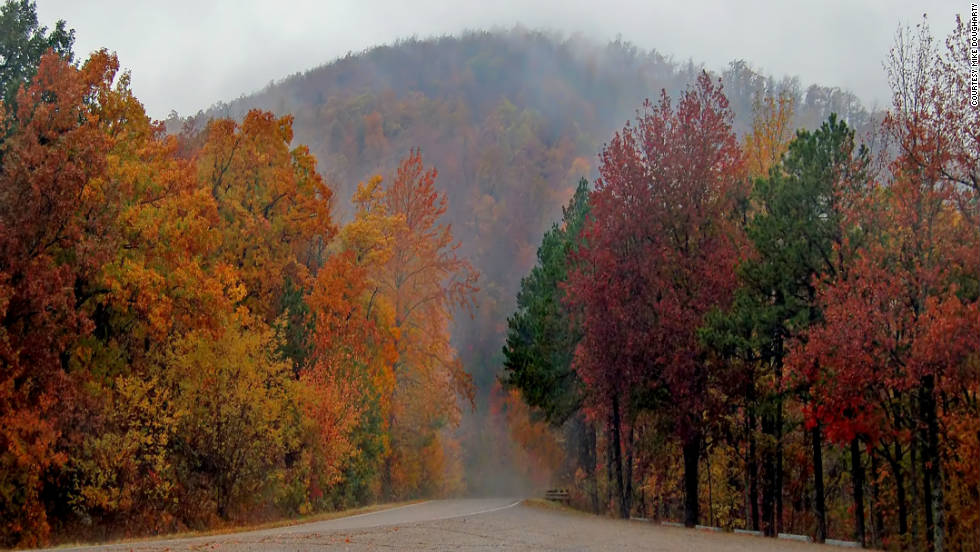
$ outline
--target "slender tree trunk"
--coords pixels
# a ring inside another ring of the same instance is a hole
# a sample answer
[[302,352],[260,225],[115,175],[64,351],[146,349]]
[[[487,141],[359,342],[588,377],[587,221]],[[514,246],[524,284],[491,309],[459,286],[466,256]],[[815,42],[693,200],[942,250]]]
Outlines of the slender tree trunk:
[[684,471],[684,487],[685,491],[684,504],[684,523],[686,527],[693,527],[698,524],[699,518],[698,472],[701,442],[701,434],[695,434],[683,445]]
[[944,545],[943,493],[940,468],[939,464],[940,460],[938,448],[938,419],[937,406],[934,393],[935,385],[934,375],[927,375],[923,379],[920,389],[920,415],[925,427],[925,448],[922,452],[923,476],[923,500],[926,512],[926,521],[927,537],[931,550],[942,552]]
[[774,417],[770,412],[762,416],[762,430],[767,439],[763,446],[762,463],[762,526],[764,535],[770,537],[776,537],[775,509],[776,465],[775,447],[773,442],[775,433],[774,424]]
[[711,452],[712,451],[706,450],[707,485],[709,513],[708,521],[710,526],[715,526],[712,486]]
[[629,517],[632,511],[633,493],[633,461],[634,439],[634,423],[631,421],[628,429],[626,443],[626,457],[624,479],[625,477],[625,499],[626,517]]
[[932,496],[931,479],[928,475],[929,468],[928,465],[929,461],[927,457],[926,451],[922,451],[920,456],[922,475],[922,502],[925,526],[925,534],[928,550],[938,552],[935,548],[935,529],[933,513],[930,497]]
[[756,419],[754,414],[748,415],[748,425],[747,432],[749,443],[749,455],[747,468],[749,477],[749,506],[751,518],[751,529],[755,531],[760,531],[759,497],[758,464],[757,457],[758,455],[755,434]]
[[605,508],[610,508],[610,514],[613,507],[614,471],[613,467],[614,461],[612,442],[612,430],[611,413],[610,420],[607,425],[607,430],[605,438],[606,466],[606,495]]
[[878,455],[873,448],[870,453],[871,469],[870,481],[872,492],[872,500],[870,504],[870,508],[872,513],[873,529],[872,542],[875,547],[880,547],[884,536],[884,520],[880,505],[881,503],[879,479],[879,466]]
[[[393,477],[393,448],[390,447],[385,455],[382,475],[383,491],[384,495],[390,500],[395,500]],[[394,414],[389,414],[388,424],[389,436],[395,422],[394,418]]]
[[[912,496],[912,507],[922,503],[919,493],[926,485],[924,481],[920,484],[917,466],[921,456],[918,451],[919,436],[915,435],[910,444],[910,473],[911,479],[909,485]],[[913,517],[910,526],[911,535],[913,543],[918,543],[920,538],[919,533],[921,528],[917,518]],[[925,522],[931,526],[931,521]],[[927,542],[931,542],[927,535]],[[929,512],[925,512],[926,518]]]
[[777,410],[774,431],[776,443],[774,487],[773,491],[775,502],[774,527],[774,531],[777,536],[782,531],[783,517],[783,481],[784,477],[783,460],[783,443],[782,439],[783,427],[783,402],[781,398],[777,398]]
[[908,532],[908,513],[907,498],[903,471],[902,466],[903,452],[900,443],[896,442],[894,445],[894,460],[891,464],[896,487],[897,502],[898,528],[899,534],[904,538]]
[[598,485],[597,468],[597,431],[594,423],[588,422],[586,430],[586,445],[588,449],[586,470],[588,474],[588,478],[591,482],[589,492],[591,507],[593,513],[599,513],[599,507]]
[[618,394],[613,393],[612,398],[612,418],[611,423],[612,439],[611,446],[613,450],[613,461],[615,489],[619,517],[625,519],[629,516],[624,483],[621,432],[620,422],[621,422],[619,399]]
[[860,444],[858,438],[851,439],[850,448],[853,495],[855,510],[855,539],[860,543],[862,547],[866,547],[866,540],[864,516],[864,472],[861,459]]
[[814,472],[814,488],[815,492],[814,505],[815,514],[817,521],[817,542],[822,543],[827,539],[827,517],[826,513],[824,479],[822,452],[822,440],[820,426],[816,424],[811,430],[812,452],[812,457]]
[[[898,522],[898,533],[902,540],[903,549],[907,544],[908,524],[908,515],[907,494],[903,467],[904,451],[900,441],[896,439],[893,444],[891,454],[888,453],[888,446],[883,444],[884,452],[884,456],[890,467],[895,484]],[[895,423],[896,427],[900,427],[900,421],[896,419]]]
[[940,464],[941,460],[938,441],[939,437],[938,418],[935,401],[933,401],[928,424],[929,432],[929,446],[931,459],[929,473],[932,491],[930,501],[933,514],[935,531],[934,540],[936,552],[942,552],[945,548],[945,531],[944,492]]
[[[782,395],[777,395],[775,421],[773,434],[775,438],[775,469],[774,482],[775,486],[773,490],[775,502],[775,517],[774,532],[777,536],[782,531],[783,515],[783,442],[782,438],[784,421],[783,400]],[[777,383],[782,380],[782,374],[784,350],[783,339],[779,338],[775,350],[774,369]],[[778,300],[783,301],[781,292]]]

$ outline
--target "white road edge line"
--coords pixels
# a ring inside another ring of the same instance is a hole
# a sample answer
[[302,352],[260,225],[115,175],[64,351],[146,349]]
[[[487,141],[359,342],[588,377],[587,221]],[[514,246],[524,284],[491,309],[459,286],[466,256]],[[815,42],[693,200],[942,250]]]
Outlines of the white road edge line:
[[508,509],[518,505],[522,503],[524,499],[520,499],[508,505],[492,508],[475,512],[471,512],[438,518],[433,518],[426,520],[421,520],[414,523],[424,523],[430,521],[439,521],[464,517],[480,515]]
[[258,536],[263,536],[279,534],[296,533],[301,533],[309,529],[309,525],[316,525],[320,524],[328,527],[332,524],[351,519],[381,514],[407,508],[423,505],[433,501],[431,500],[425,500],[420,502],[358,514],[333,518],[325,520],[312,520],[284,526],[255,531],[247,531],[243,533]]
[[[431,500],[426,500],[424,501],[418,502],[391,508],[382,509],[370,512],[348,516],[339,517],[326,520],[321,520],[319,523],[337,521],[351,519],[394,511],[406,508],[418,506],[431,502]],[[318,523],[317,521],[311,521],[283,527],[294,527],[301,526],[308,523]]]

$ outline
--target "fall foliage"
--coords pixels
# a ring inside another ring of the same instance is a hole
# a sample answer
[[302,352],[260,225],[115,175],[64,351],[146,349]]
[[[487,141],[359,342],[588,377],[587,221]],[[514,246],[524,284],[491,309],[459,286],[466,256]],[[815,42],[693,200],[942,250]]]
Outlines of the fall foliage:
[[[40,28],[32,2],[8,0],[0,11],[2,69],[0,90],[0,546],[22,546],[220,527],[370,503],[560,485],[569,487],[573,504],[597,512],[758,531],[767,537],[789,532],[892,549],[977,550],[980,515],[980,409],[980,212],[980,113],[968,104],[969,27],[960,20],[944,45],[935,45],[926,25],[900,32],[887,65],[894,103],[879,124],[845,92],[766,79],[738,60],[718,75],[616,42],[601,50],[532,33],[470,35],[438,43],[469,50],[417,73],[407,59],[435,43],[414,41],[344,60],[246,98],[182,122],[149,119],[115,56],[103,49],[76,63],[66,23]],[[603,144],[621,113],[657,87],[661,92]],[[531,85],[509,77],[514,66],[541,76]],[[516,41],[534,55],[496,46]],[[598,178],[587,180],[596,149]],[[387,74],[384,87],[368,75]]]
[[375,176],[354,197],[361,208],[355,220],[339,229],[331,215],[333,197],[307,148],[293,145],[292,119],[255,110],[239,122],[218,119],[173,137],[146,116],[113,55],[101,50],[79,67],[54,52],[41,57],[34,78],[17,92],[16,111],[4,118],[0,204],[0,466],[0,545],[38,545],[58,535],[101,537],[211,527],[225,523],[307,513],[384,496],[410,497],[457,492],[462,484],[459,447],[451,432],[459,420],[461,402],[473,400],[469,379],[448,339],[456,308],[469,308],[478,275],[460,255],[449,226],[441,221],[447,202],[417,150],[410,153],[387,187]]
[[[817,129],[789,132],[794,98],[775,92],[757,97],[754,122],[740,147],[732,133],[726,98],[706,74],[682,95],[675,111],[665,91],[656,105],[645,103],[635,123],[628,123],[601,151],[600,177],[588,197],[588,220],[576,237],[547,232],[537,264],[523,282],[507,340],[504,384],[520,391],[528,405],[556,428],[570,428],[579,415],[597,422],[598,436],[585,444],[598,461],[585,476],[564,479],[577,485],[580,506],[589,507],[588,489],[600,489],[606,510],[615,515],[648,517],[758,531],[768,537],[787,532],[893,549],[975,550],[978,536],[977,430],[980,233],[977,223],[977,133],[966,130],[978,113],[966,105],[966,25],[959,23],[943,49],[935,47],[925,24],[900,32],[888,66],[896,101],[871,145],[888,148],[873,152],[846,122],[832,113]],[[574,255],[554,255],[556,234],[573,246]],[[580,457],[573,440],[564,447],[568,462]],[[568,379],[568,356],[574,353],[575,378]],[[574,393],[560,393],[568,380]]]
[[632,457],[638,413],[661,396],[669,396],[675,405],[673,426],[685,449],[686,523],[693,527],[697,522],[697,460],[702,440],[707,378],[706,365],[694,332],[710,307],[727,302],[734,287],[734,266],[739,240],[730,215],[739,193],[742,165],[725,97],[705,72],[693,87],[684,93],[675,112],[665,92],[656,107],[647,102],[634,127],[629,125],[601,153],[600,177],[591,198],[590,220],[583,230],[583,246],[569,281],[569,301],[583,313],[583,337],[576,354],[575,367],[588,390],[587,399],[605,421],[610,431],[617,490],[621,517],[628,517],[630,508],[629,482],[632,478],[632,461],[623,462],[622,456]]

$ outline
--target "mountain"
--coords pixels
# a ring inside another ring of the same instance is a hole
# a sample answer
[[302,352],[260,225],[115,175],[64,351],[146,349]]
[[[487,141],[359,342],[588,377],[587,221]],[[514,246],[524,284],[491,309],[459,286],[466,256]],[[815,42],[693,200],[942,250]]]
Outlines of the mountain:
[[[307,144],[319,161],[319,168],[334,190],[336,218],[350,220],[350,200],[358,182],[374,174],[390,175],[399,160],[413,148],[420,148],[425,162],[439,169],[438,186],[449,194],[448,218],[461,245],[460,250],[481,273],[478,306],[472,317],[458,315],[454,343],[478,390],[477,413],[463,424],[469,469],[487,471],[489,462],[506,463],[506,454],[484,454],[506,440],[506,431],[485,421],[498,370],[507,318],[521,279],[531,268],[542,233],[559,215],[580,177],[594,178],[597,151],[649,98],[655,101],[663,90],[675,98],[705,67],[692,61],[681,62],[656,51],[645,51],[621,40],[602,45],[584,38],[517,28],[508,31],[476,32],[423,40],[411,39],[353,54],[269,85],[263,90],[211,108],[185,120],[171,119],[167,128],[200,127],[211,117],[241,118],[254,107],[294,117],[295,143]],[[875,118],[851,92],[815,85],[803,86],[797,78],[767,76],[738,59],[718,74],[735,115],[735,129],[741,136],[751,125],[754,103],[761,95],[784,93],[796,98],[795,127],[813,128],[834,111],[861,134],[871,131]]]

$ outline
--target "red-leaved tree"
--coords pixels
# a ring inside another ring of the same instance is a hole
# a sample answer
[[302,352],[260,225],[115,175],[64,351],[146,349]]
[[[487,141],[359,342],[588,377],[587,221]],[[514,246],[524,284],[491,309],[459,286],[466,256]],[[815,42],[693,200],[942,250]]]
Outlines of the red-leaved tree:
[[[698,462],[703,442],[707,379],[706,358],[695,334],[708,310],[729,303],[735,284],[735,266],[742,237],[733,219],[738,195],[744,194],[742,158],[731,126],[732,116],[720,87],[703,72],[695,86],[684,93],[675,111],[665,91],[656,107],[647,101],[634,126],[628,123],[602,151],[600,173],[592,199],[593,211],[584,231],[585,242],[569,282],[569,300],[582,312],[584,335],[574,363],[585,385],[593,417],[603,416],[607,418],[614,481],[621,517],[629,515],[633,421],[640,410],[655,407],[670,418],[684,451],[685,525],[694,526],[698,521]],[[624,473],[622,454],[625,449],[627,459]]]

